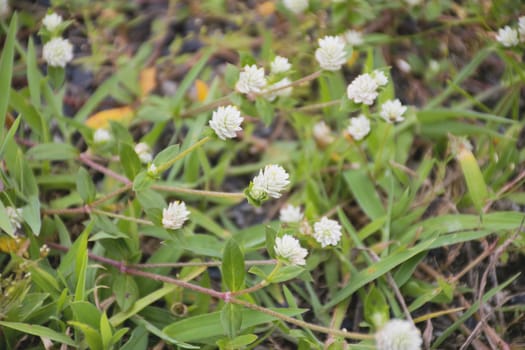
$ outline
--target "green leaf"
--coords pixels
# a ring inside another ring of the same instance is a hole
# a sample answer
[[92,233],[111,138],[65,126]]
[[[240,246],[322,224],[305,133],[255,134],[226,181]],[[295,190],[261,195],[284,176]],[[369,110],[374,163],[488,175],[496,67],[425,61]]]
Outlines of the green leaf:
[[67,323],[75,328],[79,330],[83,333],[88,346],[90,350],[104,350],[101,337],[98,330],[99,329],[95,329],[88,325],[80,322],[74,321],[68,321]]
[[181,145],[177,144],[176,145],[172,145],[166,148],[155,156],[153,163],[154,164],[158,167],[163,164],[176,157],[178,154],[180,150],[180,146]]
[[227,336],[231,339],[235,338],[241,327],[242,323],[242,314],[239,306],[230,303],[226,303],[221,311],[220,317],[223,328]]
[[21,118],[16,118],[15,122],[13,123],[8,132],[0,147],[0,159],[3,158],[4,151],[6,146],[8,142],[14,142],[14,136],[16,132],[17,131],[21,121]]
[[227,243],[224,249],[222,264],[222,272],[223,280],[226,285],[230,291],[238,291],[244,286],[245,272],[244,255],[241,249],[237,243],[234,239],[230,239]]
[[265,125],[269,125],[273,121],[274,115],[274,110],[273,106],[268,100],[263,97],[257,97],[255,105],[256,105],[256,109],[259,116]]
[[95,199],[96,195],[96,189],[94,184],[90,175],[86,169],[82,167],[80,167],[77,174],[76,184],[78,192],[80,196],[85,203],[90,203]]
[[248,345],[256,341],[258,337],[257,335],[253,334],[248,334],[244,335],[241,335],[233,339],[221,339],[216,342],[217,345],[222,349],[242,349],[246,347]]
[[133,190],[136,192],[140,192],[146,190],[154,183],[154,179],[148,175],[147,170],[143,170],[145,171],[142,171],[136,175],[133,181]]
[[364,311],[365,319],[377,329],[381,328],[389,319],[389,307],[386,300],[384,296],[379,289],[372,285],[370,289],[366,295],[364,303]]
[[112,337],[113,333],[112,329],[105,312],[103,312],[100,319],[100,332],[103,348],[104,349],[110,349],[112,344]]
[[115,295],[117,303],[122,311],[128,311],[137,299],[139,296],[139,292],[138,287],[133,277],[129,275],[124,275],[120,273],[116,275],[115,280],[113,284],[113,291]]
[[33,147],[27,152],[27,156],[29,159],[40,160],[58,161],[65,160],[72,160],[77,158],[79,153],[77,149],[70,145],[65,143],[43,143]]
[[50,79],[51,84],[54,89],[59,90],[62,86],[64,82],[65,78],[65,68],[61,67],[55,67],[48,65],[47,68],[47,74]]
[[133,180],[137,174],[141,171],[142,166],[140,160],[133,147],[126,143],[120,143],[119,152],[120,158],[120,162],[124,170],[126,177]]
[[266,226],[265,229],[266,237],[265,241],[266,249],[270,257],[274,259],[276,258],[275,247],[275,240],[277,235],[277,231],[270,226]]
[[292,279],[298,276],[303,272],[305,271],[303,267],[291,265],[289,266],[285,266],[280,268],[268,281],[268,282],[273,283],[277,283],[287,281]]
[[234,88],[237,81],[238,81],[240,72],[239,68],[231,64],[227,64],[225,71],[225,76],[224,78],[226,83],[229,88]]
[[0,140],[4,140],[4,127],[9,103],[13,70],[14,48],[16,37],[18,17],[16,12],[12,17],[0,59],[0,96],[2,96],[0,99]]
[[22,216],[24,220],[30,227],[32,231],[35,236],[39,236],[41,228],[41,224],[40,201],[38,196],[33,195],[29,197],[29,201],[28,205],[23,208]]
[[38,325],[22,323],[14,322],[10,322],[0,321],[0,326],[1,326],[16,330],[23,333],[34,335],[40,337],[44,337],[56,342],[68,345],[77,348],[77,345],[72,339],[65,335],[49,328]]
[[351,170],[344,172],[344,178],[354,197],[359,204],[361,208],[368,216],[371,220],[377,219],[385,215],[386,213],[382,203],[376,191],[375,187],[368,176],[366,169],[361,168],[359,169]]
[[144,326],[137,326],[133,331],[129,339],[119,350],[147,350],[148,346],[148,332]]
[[0,229],[2,230],[12,237],[14,237],[14,229],[9,218],[7,214],[7,211],[3,203],[0,200]]
[[92,228],[93,224],[91,221],[89,225],[88,225],[77,239],[74,245],[78,248],[76,248],[76,252],[75,273],[77,280],[74,299],[76,301],[84,301],[86,298],[86,276],[88,261],[88,246],[87,248],[88,236]]

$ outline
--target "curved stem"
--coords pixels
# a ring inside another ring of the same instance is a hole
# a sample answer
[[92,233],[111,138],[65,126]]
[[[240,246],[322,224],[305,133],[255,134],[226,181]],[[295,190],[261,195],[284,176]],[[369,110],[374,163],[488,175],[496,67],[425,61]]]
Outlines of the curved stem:
[[230,101],[230,95],[228,95],[214,101],[204,105],[186,111],[181,114],[180,117],[185,118],[189,117],[190,116],[202,113],[220,106],[224,105],[228,102]]
[[300,111],[302,112],[315,110],[333,106],[337,105],[341,103],[341,99],[337,99],[339,100],[334,100],[320,103],[303,106],[295,110]]
[[[172,268],[187,267],[202,267],[200,266],[213,267],[219,266],[223,265],[221,261],[206,261],[202,262],[192,262],[170,263],[153,263],[131,264],[127,266],[138,268],[157,268],[168,267]],[[245,265],[249,266],[272,265],[276,263],[276,260],[272,259],[268,260],[251,260],[245,261]]]
[[115,213],[105,211],[98,209],[94,208],[90,210],[92,211],[91,212],[106,216],[115,218],[128,221],[146,225],[152,226],[155,224],[154,223],[148,220],[131,217]]
[[265,287],[270,284],[271,279],[280,268],[282,264],[278,259],[276,265],[267,277],[258,283],[251,287],[237,291],[231,293],[232,296],[236,296],[251,293],[261,289]]
[[152,185],[151,188],[156,190],[175,193],[202,196],[208,197],[223,198],[238,200],[240,201],[245,198],[244,193],[237,193],[219,192],[193,189],[180,187],[176,187],[165,185]]
[[211,136],[205,136],[205,137],[195,143],[191,145],[172,159],[163,164],[159,165],[158,170],[159,173],[163,172],[169,168],[178,161],[182,159],[187,155],[197,148],[200,147],[210,140],[211,140]]

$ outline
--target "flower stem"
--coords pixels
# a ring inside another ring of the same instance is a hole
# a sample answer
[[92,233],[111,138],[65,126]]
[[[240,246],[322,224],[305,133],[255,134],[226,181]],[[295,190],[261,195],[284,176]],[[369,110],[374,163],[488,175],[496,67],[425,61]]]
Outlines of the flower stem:
[[210,140],[211,140],[210,136],[206,136],[200,140],[190,146],[176,156],[172,159],[165,163],[160,165],[158,168],[158,172],[160,173],[168,169],[169,168],[179,160],[184,158],[187,155],[197,148],[200,147]]
[[176,187],[164,185],[152,185],[151,188],[157,190],[161,191],[168,192],[193,195],[206,197],[210,197],[230,199],[234,200],[239,201],[245,198],[244,193],[237,193],[219,192],[193,189],[180,187]]
[[179,116],[182,118],[186,118],[190,116],[199,114],[215,108],[224,105],[230,101],[230,95],[228,95],[221,98],[207,104],[188,110],[184,112]]
[[99,209],[93,208],[91,211],[98,214],[119,219],[146,225],[152,226],[155,224],[154,223],[148,220],[131,217],[115,213],[104,211]]

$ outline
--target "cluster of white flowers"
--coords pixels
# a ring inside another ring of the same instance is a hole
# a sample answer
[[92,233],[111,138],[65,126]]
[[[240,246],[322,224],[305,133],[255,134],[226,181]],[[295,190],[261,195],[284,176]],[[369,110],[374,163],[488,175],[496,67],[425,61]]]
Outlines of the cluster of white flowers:
[[252,179],[252,185],[250,193],[251,196],[256,199],[261,199],[267,196],[274,198],[281,198],[281,192],[290,184],[289,175],[280,165],[267,165],[264,169],[260,170],[259,174]]
[[47,30],[51,32],[58,28],[61,24],[62,24],[63,20],[61,16],[55,13],[49,13],[43,18],[42,23]]
[[309,5],[309,1],[307,0],[283,0],[283,3],[286,8],[295,14],[299,14],[303,12],[307,9]]
[[212,118],[209,123],[210,127],[214,130],[218,137],[223,140],[236,137],[236,133],[242,130],[241,125],[243,119],[239,110],[237,107],[230,105],[226,106],[222,106],[212,113]]
[[313,236],[316,240],[323,248],[329,245],[337,245],[341,238],[342,234],[341,230],[342,228],[337,221],[329,219],[326,217],[322,217],[320,221],[316,222],[314,225],[314,231]]
[[510,47],[515,46],[519,44],[518,31],[514,29],[507,25],[507,26],[504,27],[499,29],[497,34],[495,39],[505,47]]
[[358,141],[362,139],[369,134],[371,128],[369,119],[365,115],[361,114],[358,117],[350,118],[350,124],[347,128],[347,132],[351,135],[354,140]]
[[237,91],[244,94],[257,93],[261,93],[264,88],[266,87],[267,83],[265,76],[264,68],[259,68],[255,65],[246,65],[240,73],[239,78],[237,82],[235,87]]
[[346,62],[346,56],[345,45],[344,40],[337,36],[326,36],[323,38],[319,39],[319,48],[315,52],[315,57],[319,64],[322,69],[331,71],[335,71],[340,69],[342,65]]
[[93,136],[93,140],[95,144],[102,144],[108,142],[112,139],[112,137],[111,133],[107,130],[103,128],[100,128],[96,130]]
[[313,135],[316,141],[322,145],[325,146],[332,143],[334,141],[334,137],[330,128],[324,121],[319,121],[321,122],[316,123],[313,128]]
[[278,74],[288,72],[291,68],[292,67],[287,58],[280,56],[276,56],[272,62],[271,61],[270,68],[271,74]]
[[151,149],[147,143],[141,142],[134,147],[135,152],[136,152],[140,160],[143,164],[146,164],[152,161],[153,157],[152,156]]
[[174,201],[169,204],[168,207],[163,209],[162,218],[162,224],[164,228],[171,229],[177,229],[181,228],[191,213],[186,209],[185,203],[181,201]]
[[73,47],[70,42],[66,39],[60,38],[53,38],[44,45],[43,50],[43,57],[46,62],[51,66],[56,67],[65,67],[73,58]]
[[306,263],[305,259],[308,253],[308,251],[304,248],[302,248],[298,240],[290,235],[285,235],[282,237],[276,237],[274,249],[277,256],[283,259],[287,262],[292,265],[305,265]]
[[394,319],[387,322],[375,335],[376,344],[378,350],[420,350],[422,345],[422,339],[419,330],[410,322],[398,319]]
[[379,93],[378,88],[387,84],[388,83],[388,79],[385,74],[381,71],[375,71],[370,74],[366,73],[358,76],[348,85],[347,90],[347,95],[349,99],[356,103],[362,103],[368,105],[372,105],[377,97]]
[[303,218],[303,214],[300,207],[296,207],[290,204],[287,205],[280,209],[280,220],[281,222],[290,223],[299,223]]
[[14,229],[19,229],[21,228],[21,224],[23,220],[22,217],[22,208],[16,208],[8,206],[7,208],[6,206],[6,212],[10,222]]
[[396,122],[400,122],[404,120],[403,114],[407,111],[407,107],[402,105],[398,98],[394,100],[389,100],[383,103],[381,110],[380,115],[386,122],[391,123]]
[[344,37],[347,43],[352,46],[358,46],[362,44],[363,44],[364,40],[363,35],[360,31],[353,30],[349,30],[344,33]]

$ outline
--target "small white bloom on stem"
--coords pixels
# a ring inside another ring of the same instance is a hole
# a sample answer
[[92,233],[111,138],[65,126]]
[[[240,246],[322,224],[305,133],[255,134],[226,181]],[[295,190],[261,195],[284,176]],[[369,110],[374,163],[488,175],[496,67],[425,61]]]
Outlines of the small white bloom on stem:
[[280,211],[280,220],[281,222],[292,223],[296,223],[300,222],[303,218],[303,214],[300,207],[296,207],[292,205],[288,204],[287,205],[281,208]]
[[[510,47],[515,46],[519,44],[518,34],[517,30],[513,29],[509,26],[505,26],[505,27],[499,29],[495,39],[505,47]],[[520,25],[520,29],[521,31],[521,27]]]
[[331,129],[330,128],[324,121],[319,121],[321,122],[316,123],[313,128],[313,135],[315,139],[321,146],[325,146],[332,143],[334,140]]
[[21,228],[21,224],[23,220],[22,217],[22,208],[16,208],[8,206],[7,208],[6,206],[6,212],[8,217],[11,224],[15,229],[19,229]]
[[315,52],[315,56],[321,68],[325,70],[334,71],[339,70],[346,61],[346,57],[345,44],[343,40],[338,36],[326,36],[318,40],[319,48]]
[[169,204],[168,207],[163,209],[162,218],[162,224],[164,228],[171,229],[177,229],[181,228],[191,213],[186,209],[185,203],[181,201],[174,201]]
[[290,184],[289,175],[280,165],[267,165],[264,169],[260,170],[259,174],[253,178],[250,195],[255,198],[260,199],[267,195],[273,198],[281,198],[281,192]]
[[403,114],[407,111],[407,107],[402,105],[398,98],[394,100],[388,100],[382,104],[381,109],[380,115],[385,121],[389,123],[400,122],[404,120]]
[[370,123],[369,119],[364,115],[362,114],[356,117],[350,119],[350,124],[347,129],[347,132],[351,135],[354,140],[358,141],[362,139],[369,134],[370,130],[371,130]]
[[[278,96],[284,96],[282,97],[290,96],[292,92],[292,87],[290,86],[285,88],[283,87],[292,83],[288,77],[282,79],[274,84],[271,85],[265,90],[268,91],[265,96],[266,100],[272,101]],[[278,89],[279,90],[273,91],[271,91],[274,89]]]
[[420,350],[422,345],[422,340],[420,332],[411,322],[398,319],[394,319],[389,321],[380,329],[376,332],[375,337],[377,348],[379,350]]
[[305,11],[308,7],[308,0],[283,0],[283,3],[285,7],[296,15],[301,13]]
[[267,83],[265,76],[264,68],[259,68],[255,65],[246,65],[240,73],[239,78],[237,82],[235,87],[238,92],[246,94],[253,93],[259,93],[266,87]]
[[411,68],[412,69],[410,65],[406,60],[400,58],[396,60],[396,64],[399,70],[402,72],[407,74],[411,72]]
[[10,9],[9,5],[8,0],[0,0],[0,18],[8,17],[6,16],[10,13]]
[[93,136],[93,140],[95,144],[100,144],[105,143],[111,140],[112,138],[111,134],[108,130],[101,128],[100,128],[96,130]]
[[136,144],[135,148],[134,149],[138,156],[140,160],[143,164],[146,164],[152,161],[153,157],[152,156],[151,150],[148,144],[143,142]]
[[348,85],[347,90],[347,97],[351,100],[356,103],[362,103],[368,105],[372,105],[378,94],[377,90],[379,86],[376,80],[369,74],[364,73],[358,76]]
[[53,31],[56,29],[62,24],[63,20],[61,16],[55,13],[52,13],[48,14],[43,18],[42,23],[47,30],[49,31]]
[[363,35],[360,31],[354,30],[349,30],[344,33],[344,39],[345,37],[347,43],[352,46],[358,46],[364,43]]
[[306,264],[305,259],[308,253],[306,249],[301,247],[300,242],[295,238],[290,235],[285,235],[282,237],[276,237],[274,249],[277,256],[281,258],[291,265],[297,265],[301,266]]
[[225,140],[231,138],[236,138],[237,132],[242,130],[241,124],[243,119],[239,110],[237,107],[230,105],[227,106],[222,106],[213,112],[212,117],[209,123],[210,126],[215,132],[220,139]]
[[379,70],[374,70],[371,75],[374,80],[379,87],[384,86],[388,84],[388,79],[384,72]]
[[73,58],[73,47],[71,43],[66,39],[60,38],[53,38],[48,42],[44,45],[42,54],[44,59],[49,66],[56,67],[65,67]]
[[276,56],[270,65],[272,75],[273,74],[285,73],[291,69],[291,65],[288,60],[287,58],[280,56]]
[[326,217],[322,217],[320,221],[316,222],[314,225],[314,231],[313,236],[316,240],[323,248],[329,245],[337,245],[341,238],[342,234],[341,230],[342,228],[337,221],[329,219]]

